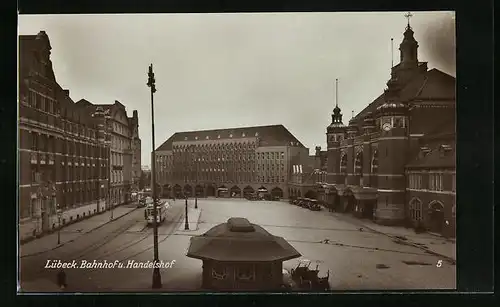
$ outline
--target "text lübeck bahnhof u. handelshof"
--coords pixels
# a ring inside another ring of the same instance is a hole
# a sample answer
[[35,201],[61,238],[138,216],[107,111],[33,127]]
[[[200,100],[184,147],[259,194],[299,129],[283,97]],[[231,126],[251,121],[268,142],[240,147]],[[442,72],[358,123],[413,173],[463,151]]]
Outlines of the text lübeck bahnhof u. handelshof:
[[116,261],[109,261],[105,260],[99,261],[95,260],[91,261],[84,260],[78,261],[74,260],[70,262],[64,262],[60,260],[47,260],[45,267],[47,269],[69,269],[73,268],[78,269],[78,268],[85,269],[94,269],[123,268],[130,269],[135,268],[143,269],[160,268],[172,268],[175,263],[175,260],[167,261],[163,261],[161,260],[157,262],[151,261],[138,261],[134,260],[122,261],[114,260]]

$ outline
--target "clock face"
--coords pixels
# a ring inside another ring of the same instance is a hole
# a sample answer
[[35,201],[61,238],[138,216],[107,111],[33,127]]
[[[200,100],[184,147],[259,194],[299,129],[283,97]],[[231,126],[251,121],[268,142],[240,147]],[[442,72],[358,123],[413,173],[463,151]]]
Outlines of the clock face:
[[382,125],[383,130],[387,131],[391,130],[391,124],[389,123],[384,123],[383,127]]

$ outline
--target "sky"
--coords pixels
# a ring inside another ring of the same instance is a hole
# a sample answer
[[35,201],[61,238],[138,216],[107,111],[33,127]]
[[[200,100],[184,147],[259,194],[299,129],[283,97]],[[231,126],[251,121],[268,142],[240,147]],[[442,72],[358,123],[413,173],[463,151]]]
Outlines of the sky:
[[[382,93],[390,76],[391,58],[391,38],[394,38],[393,54],[394,64],[399,62],[399,46],[408,21],[404,12],[376,13],[365,12],[359,13],[332,13],[173,14],[95,15],[19,15],[18,31],[20,35],[35,35],[42,30],[47,32],[52,46],[51,58],[57,81],[62,87],[70,90],[70,96],[75,102],[83,98],[97,104],[109,104],[117,100],[125,105],[129,116],[137,109],[139,117],[139,132],[142,143],[142,165],[149,165],[152,148],[150,89],[146,86],[148,66],[153,63],[157,91],[154,96],[155,108],[155,148],[159,146],[175,132],[265,125],[282,124],[313,152],[316,145],[326,147],[326,127],[331,123],[331,114],[335,104],[335,79],[339,79],[338,102],[343,114],[344,123]],[[428,62],[429,69],[437,68],[455,77],[455,20],[453,12],[413,12],[410,22],[419,45],[419,60]]]

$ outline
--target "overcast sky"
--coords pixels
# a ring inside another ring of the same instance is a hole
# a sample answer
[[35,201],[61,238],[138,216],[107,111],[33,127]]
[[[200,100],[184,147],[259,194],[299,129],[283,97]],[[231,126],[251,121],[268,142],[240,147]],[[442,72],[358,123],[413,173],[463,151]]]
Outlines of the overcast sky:
[[[75,102],[82,98],[98,104],[108,104],[118,100],[126,106],[129,117],[135,109],[139,114],[139,131],[142,142],[142,165],[149,165],[151,148],[151,114],[149,89],[146,84],[148,65],[153,62],[156,80],[155,109],[156,148],[176,131],[184,131],[261,125],[282,124],[313,152],[315,145],[326,146],[326,126],[330,123],[335,94],[335,79],[339,77],[339,103],[344,115],[344,123],[348,122],[354,109],[356,113],[381,94],[390,75],[391,55],[390,38],[394,37],[394,64],[399,62],[399,46],[407,21],[403,12],[385,13],[178,14],[134,15],[19,15],[19,35],[35,35],[42,29],[48,33],[52,48],[51,58],[57,81],[62,87],[70,90],[70,96]],[[455,35],[454,14],[450,12],[414,12],[410,21],[419,45],[419,61],[429,61],[429,68],[436,68],[455,76]]]

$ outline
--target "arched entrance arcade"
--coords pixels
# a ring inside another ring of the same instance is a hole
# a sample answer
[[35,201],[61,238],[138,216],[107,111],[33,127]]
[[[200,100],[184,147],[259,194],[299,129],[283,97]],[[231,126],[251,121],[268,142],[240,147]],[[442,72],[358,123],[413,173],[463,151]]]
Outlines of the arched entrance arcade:
[[233,197],[241,197],[241,189],[237,186],[233,186],[230,190],[230,196]]

